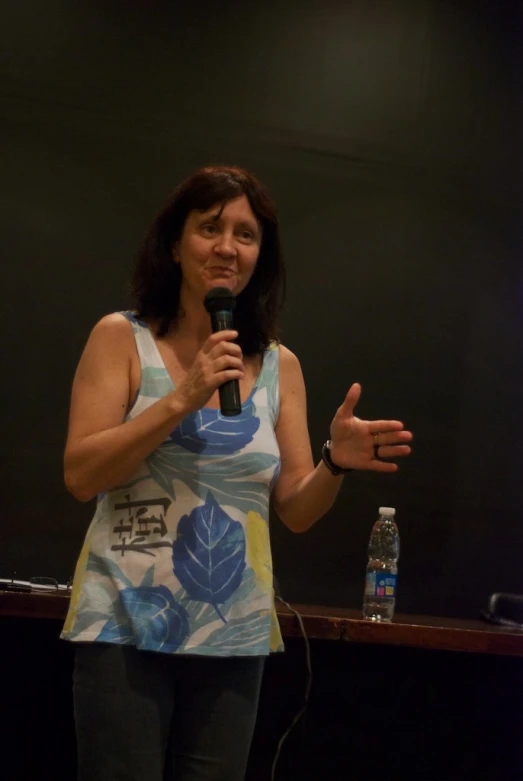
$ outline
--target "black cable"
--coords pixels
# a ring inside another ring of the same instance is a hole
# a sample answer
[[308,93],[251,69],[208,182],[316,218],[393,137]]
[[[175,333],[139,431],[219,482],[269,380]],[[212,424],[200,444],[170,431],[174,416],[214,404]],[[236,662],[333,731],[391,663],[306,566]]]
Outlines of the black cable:
[[271,781],[275,781],[275,774],[277,763],[279,759],[282,747],[286,739],[300,719],[306,712],[312,681],[312,670],[309,640],[306,634],[301,615],[285,601],[277,595],[276,599],[282,603],[286,607],[294,614],[298,622],[305,646],[306,666],[306,680],[305,685],[304,698],[302,706],[292,720],[288,728],[279,740],[275,756],[272,764],[271,773]]

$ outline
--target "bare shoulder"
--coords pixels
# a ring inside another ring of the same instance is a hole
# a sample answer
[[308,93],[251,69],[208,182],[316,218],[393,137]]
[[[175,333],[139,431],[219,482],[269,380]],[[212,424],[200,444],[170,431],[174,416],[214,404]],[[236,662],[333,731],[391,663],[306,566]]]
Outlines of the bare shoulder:
[[104,316],[96,323],[91,332],[91,337],[98,339],[111,341],[114,340],[131,340],[133,337],[131,324],[127,318],[121,313],[116,312]]
[[299,361],[296,355],[288,348],[284,345],[280,343],[278,346],[279,351],[280,367],[285,370],[290,369],[295,369],[300,367]]
[[130,394],[131,352],[134,341],[132,326],[123,315],[116,313],[101,318],[92,329],[81,357],[74,377],[71,400],[68,443],[86,435],[113,427],[122,423],[129,404]]
[[96,366],[102,366],[106,368],[110,365],[128,365],[134,350],[134,338],[131,324],[121,313],[112,313],[101,318],[94,326],[91,331],[80,362],[80,366],[83,370],[88,367],[92,369]]
[[303,392],[304,386],[303,374],[299,360],[293,352],[282,344],[279,344],[279,351],[280,394],[283,399],[290,394],[292,395]]

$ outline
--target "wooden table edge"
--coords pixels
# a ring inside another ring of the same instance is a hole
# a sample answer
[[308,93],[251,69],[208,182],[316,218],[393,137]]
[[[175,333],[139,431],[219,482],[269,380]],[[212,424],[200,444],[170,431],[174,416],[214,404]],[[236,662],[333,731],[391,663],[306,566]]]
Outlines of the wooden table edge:
[[[301,617],[306,636],[310,639],[329,640],[411,647],[429,650],[443,650],[523,657],[523,632],[518,632],[485,623],[484,628],[479,622],[423,616],[399,615],[390,624],[363,620],[359,612],[353,609],[297,604],[291,604],[290,608],[278,601],[276,607],[283,638],[297,638],[303,634],[296,613]],[[21,593],[0,590],[0,616],[45,619],[64,620],[69,603],[69,595],[40,593]]]

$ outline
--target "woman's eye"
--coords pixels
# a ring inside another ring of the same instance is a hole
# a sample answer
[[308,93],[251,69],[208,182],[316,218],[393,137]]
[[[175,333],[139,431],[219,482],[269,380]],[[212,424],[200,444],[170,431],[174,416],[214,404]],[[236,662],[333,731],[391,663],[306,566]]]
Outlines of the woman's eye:
[[243,230],[245,231],[241,231],[240,236],[242,240],[247,241],[251,241],[254,239],[254,235],[249,231],[247,230]]
[[213,235],[217,232],[217,228],[215,224],[210,223],[208,224],[204,224],[202,227],[202,232],[203,232],[208,235]]

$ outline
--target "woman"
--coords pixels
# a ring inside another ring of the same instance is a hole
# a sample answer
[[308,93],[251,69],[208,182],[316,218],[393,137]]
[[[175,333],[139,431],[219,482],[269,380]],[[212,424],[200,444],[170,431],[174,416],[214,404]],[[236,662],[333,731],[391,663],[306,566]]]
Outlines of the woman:
[[[334,417],[321,462],[314,468],[307,428],[304,383],[298,359],[277,340],[277,318],[283,295],[283,270],[277,216],[263,187],[248,171],[231,167],[204,168],[182,183],[154,222],[139,255],[133,282],[137,310],[105,316],[92,330],[74,378],[64,477],[71,494],[84,502],[98,495],[97,509],[78,562],[70,608],[62,637],[77,642],[74,686],[80,781],[136,780],[239,781],[243,778],[255,720],[264,656],[283,647],[274,608],[268,524],[269,497],[282,521],[295,532],[305,531],[331,508],[346,470],[367,469],[392,473],[398,466],[381,460],[409,454],[411,436],[399,421],[361,421],[352,413],[361,389],[354,384]],[[207,291],[226,286],[236,297],[235,330],[211,334],[210,319],[202,303]],[[235,378],[239,383],[243,411],[236,417],[220,416],[218,387]]]

